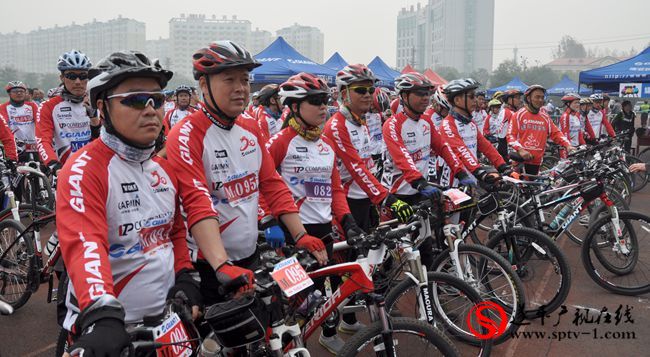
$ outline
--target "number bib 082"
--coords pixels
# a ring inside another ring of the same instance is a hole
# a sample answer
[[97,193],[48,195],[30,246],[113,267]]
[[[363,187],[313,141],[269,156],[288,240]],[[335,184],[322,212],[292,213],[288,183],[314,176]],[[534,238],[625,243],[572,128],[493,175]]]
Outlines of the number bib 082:
[[304,183],[306,195],[308,201],[317,202],[331,202],[332,198],[332,188],[331,183],[317,182],[313,182],[305,181]]

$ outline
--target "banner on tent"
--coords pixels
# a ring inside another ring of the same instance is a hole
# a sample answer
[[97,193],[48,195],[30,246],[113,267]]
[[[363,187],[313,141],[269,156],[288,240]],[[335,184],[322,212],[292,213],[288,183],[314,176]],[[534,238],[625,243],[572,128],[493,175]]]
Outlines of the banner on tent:
[[631,98],[640,98],[642,95],[642,83],[620,83],[619,86],[619,93],[620,97]]

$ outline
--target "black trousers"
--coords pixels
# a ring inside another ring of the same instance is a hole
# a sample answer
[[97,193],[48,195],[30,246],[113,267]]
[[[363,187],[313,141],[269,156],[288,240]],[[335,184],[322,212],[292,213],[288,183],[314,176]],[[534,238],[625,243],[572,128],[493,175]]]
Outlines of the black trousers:
[[372,203],[369,198],[363,199],[356,199],[346,198],[351,212],[358,226],[367,233],[369,232],[370,228],[376,227],[379,222],[379,214],[376,209]]
[[497,149],[499,153],[506,162],[509,162],[508,148],[508,144],[506,139],[504,138],[498,138],[497,147]]

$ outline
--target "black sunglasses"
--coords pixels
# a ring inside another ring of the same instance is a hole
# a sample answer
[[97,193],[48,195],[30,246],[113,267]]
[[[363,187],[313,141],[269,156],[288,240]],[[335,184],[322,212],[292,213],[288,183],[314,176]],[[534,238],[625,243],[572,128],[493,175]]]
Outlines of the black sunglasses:
[[329,96],[327,95],[314,95],[306,97],[305,101],[311,105],[316,106],[327,105],[329,101]]
[[348,87],[356,93],[360,95],[364,95],[368,93],[372,94],[374,93],[376,88],[373,86],[350,86],[352,87]]
[[417,96],[422,97],[431,96],[432,94],[432,92],[428,90],[417,90],[410,92]]
[[88,74],[86,73],[65,73],[64,76],[66,78],[73,81],[78,79],[83,81],[88,79]]
[[152,105],[154,109],[160,109],[164,103],[165,99],[165,95],[161,92],[128,92],[126,93],[115,94],[107,97],[107,99],[118,98],[125,98],[120,101],[120,103],[126,106],[139,110],[145,109],[148,105]]

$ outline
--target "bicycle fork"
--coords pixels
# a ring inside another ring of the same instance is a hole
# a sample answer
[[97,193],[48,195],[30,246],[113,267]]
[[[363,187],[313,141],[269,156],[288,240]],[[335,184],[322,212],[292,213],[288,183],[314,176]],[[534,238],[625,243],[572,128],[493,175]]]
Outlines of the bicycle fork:
[[379,294],[372,293],[368,294],[368,298],[374,303],[368,306],[370,311],[371,321],[381,321],[382,327],[382,341],[375,343],[374,348],[375,353],[383,352],[386,357],[397,357],[396,346],[399,342],[393,338],[393,332],[389,317],[386,311],[384,297]]
[[406,275],[416,283],[419,290],[418,300],[419,310],[419,314],[418,319],[425,320],[430,324],[434,324],[434,318],[432,298],[429,288],[427,268],[421,262],[420,250],[409,247],[404,247],[404,254],[409,263],[410,269],[412,273],[406,273]]
[[463,268],[463,265],[460,260],[459,251],[459,246],[464,242],[460,238],[460,234],[462,231],[462,224],[446,224],[443,228],[443,232],[450,250],[449,249],[450,258],[457,276],[459,278],[464,281],[468,281],[466,278],[470,277],[471,273],[471,268],[469,265],[467,266],[468,274],[470,274],[466,276]]
[[613,235],[615,239],[612,249],[614,252],[622,254],[627,256],[631,253],[626,240],[623,236],[622,230],[620,226],[619,218],[618,209],[612,201],[607,198],[602,198],[601,196],[601,200],[608,206],[609,213],[611,214],[611,223],[612,221],[611,230]]

